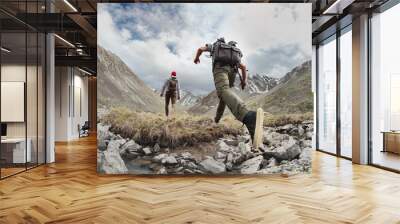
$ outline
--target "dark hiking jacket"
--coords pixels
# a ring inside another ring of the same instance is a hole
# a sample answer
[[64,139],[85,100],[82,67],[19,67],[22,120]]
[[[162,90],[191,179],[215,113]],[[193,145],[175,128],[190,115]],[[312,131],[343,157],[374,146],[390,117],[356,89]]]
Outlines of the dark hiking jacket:
[[179,100],[180,96],[180,88],[178,80],[170,78],[166,80],[162,88],[161,93],[162,95],[169,94],[176,94]]

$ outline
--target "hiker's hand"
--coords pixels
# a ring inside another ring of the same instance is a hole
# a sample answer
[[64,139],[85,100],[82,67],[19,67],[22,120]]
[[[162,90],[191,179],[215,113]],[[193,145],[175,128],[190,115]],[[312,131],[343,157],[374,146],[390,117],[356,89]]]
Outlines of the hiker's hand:
[[199,58],[195,58],[194,61],[195,65],[196,64],[200,63],[200,59]]
[[246,86],[246,82],[241,82],[241,86],[242,90],[244,90]]
[[160,94],[160,97],[163,97],[163,94]]

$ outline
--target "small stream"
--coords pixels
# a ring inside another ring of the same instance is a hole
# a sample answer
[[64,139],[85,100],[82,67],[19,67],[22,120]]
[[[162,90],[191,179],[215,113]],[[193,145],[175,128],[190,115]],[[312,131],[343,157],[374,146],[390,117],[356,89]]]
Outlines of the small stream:
[[151,163],[151,161],[141,158],[136,158],[138,159],[128,160],[130,161],[125,161],[125,164],[128,170],[128,173],[133,174],[153,174],[154,172],[149,167],[149,166]]

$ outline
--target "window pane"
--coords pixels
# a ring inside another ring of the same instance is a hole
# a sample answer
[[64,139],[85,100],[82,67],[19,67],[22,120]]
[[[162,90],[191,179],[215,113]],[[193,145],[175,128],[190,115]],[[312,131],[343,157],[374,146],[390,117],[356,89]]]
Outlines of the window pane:
[[323,45],[318,48],[318,114],[318,145],[319,149],[332,153],[336,153],[336,42],[334,37],[333,40]]
[[[400,3],[392,8],[380,14],[375,15],[372,19],[372,75],[371,79],[372,91],[371,107],[372,131],[372,162],[376,164],[394,169],[400,170],[400,114],[399,107],[400,85],[400,65],[398,57],[400,50],[400,32],[398,32],[398,21],[400,21]],[[382,132],[386,132],[385,136]]]
[[341,131],[341,155],[351,158],[352,156],[352,34],[351,30],[341,35],[340,40],[340,109]]

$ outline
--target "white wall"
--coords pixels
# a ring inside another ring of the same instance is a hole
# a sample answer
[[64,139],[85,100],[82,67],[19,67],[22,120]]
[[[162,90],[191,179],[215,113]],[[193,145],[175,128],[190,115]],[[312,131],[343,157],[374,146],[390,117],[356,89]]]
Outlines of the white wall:
[[67,141],[79,138],[78,125],[83,125],[88,119],[88,78],[81,72],[75,68],[69,67],[56,67],[56,80],[55,84],[56,88],[55,95],[55,127],[56,125],[55,138],[56,141]]

